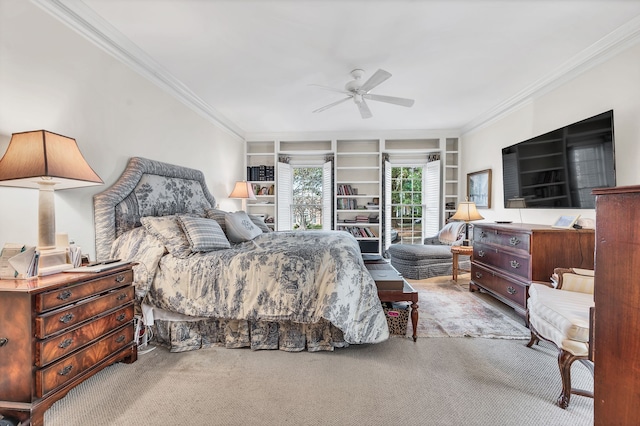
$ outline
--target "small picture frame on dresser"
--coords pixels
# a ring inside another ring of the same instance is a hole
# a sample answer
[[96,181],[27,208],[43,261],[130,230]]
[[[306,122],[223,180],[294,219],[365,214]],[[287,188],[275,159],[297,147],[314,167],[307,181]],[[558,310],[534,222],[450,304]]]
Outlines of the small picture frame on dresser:
[[581,215],[574,216],[566,215],[563,216],[560,216],[553,226],[551,227],[555,228],[564,229],[571,229]]

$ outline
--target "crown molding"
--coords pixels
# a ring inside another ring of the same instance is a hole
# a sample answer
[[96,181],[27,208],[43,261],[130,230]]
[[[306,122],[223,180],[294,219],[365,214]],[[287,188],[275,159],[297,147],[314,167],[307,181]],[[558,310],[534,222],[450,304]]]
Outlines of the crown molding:
[[581,74],[640,42],[640,16],[637,16],[568,60],[550,73],[476,118],[462,127],[461,134],[466,134],[484,127],[494,122],[531,101],[533,99],[541,96],[557,88]]
[[184,84],[165,69],[157,62],[81,1],[67,2],[63,0],[30,0],[35,4],[58,19],[105,51],[131,68],[138,73],[175,97],[209,121],[218,126],[231,135],[244,141],[244,131],[199,97]]

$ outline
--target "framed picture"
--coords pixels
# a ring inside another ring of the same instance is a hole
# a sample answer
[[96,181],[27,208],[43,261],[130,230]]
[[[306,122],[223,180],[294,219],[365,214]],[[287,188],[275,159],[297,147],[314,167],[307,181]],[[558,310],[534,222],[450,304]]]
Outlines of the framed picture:
[[477,208],[491,208],[491,191],[492,173],[491,169],[487,169],[480,171],[467,174],[467,194],[468,200],[474,202]]
[[560,216],[560,217],[552,227],[555,228],[568,229],[572,228],[580,216],[581,215],[573,216],[565,215],[567,216]]

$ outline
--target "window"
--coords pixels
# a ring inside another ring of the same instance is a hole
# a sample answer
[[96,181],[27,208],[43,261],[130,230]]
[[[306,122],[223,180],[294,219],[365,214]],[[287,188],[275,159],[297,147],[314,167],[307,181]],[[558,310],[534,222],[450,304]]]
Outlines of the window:
[[298,160],[294,165],[278,162],[277,187],[278,230],[309,229],[332,229],[332,162],[328,162],[318,165]]
[[399,240],[404,244],[422,244],[423,202],[423,167],[417,167],[395,166],[391,168],[391,226],[397,236],[395,240]]
[[424,159],[424,163],[403,164],[399,161],[385,162],[385,249],[391,244],[422,244],[425,237],[436,235],[440,227],[441,210],[440,205],[440,161],[438,157],[430,156]]
[[293,167],[292,200],[292,217],[293,229],[322,229],[323,209],[323,171],[322,167]]

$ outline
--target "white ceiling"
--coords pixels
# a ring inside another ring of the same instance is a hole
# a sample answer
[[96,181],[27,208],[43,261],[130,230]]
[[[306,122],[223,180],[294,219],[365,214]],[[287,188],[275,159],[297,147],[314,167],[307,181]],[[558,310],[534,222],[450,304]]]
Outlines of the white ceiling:
[[[569,78],[610,52],[640,40],[640,0],[459,0],[437,1],[348,0],[338,1],[302,0],[83,0],[35,0],[86,35],[139,70],[173,92],[179,93],[194,107],[227,124],[239,134],[270,132],[346,131],[413,129],[470,129],[553,84],[559,78]],[[316,84],[340,88],[350,79],[349,71],[357,67],[367,71],[366,78],[380,67],[394,75],[371,93],[412,98],[416,104],[409,108],[368,101],[374,118],[362,120],[355,104],[346,102],[318,114],[311,111],[340,99],[342,95],[310,86]]]

